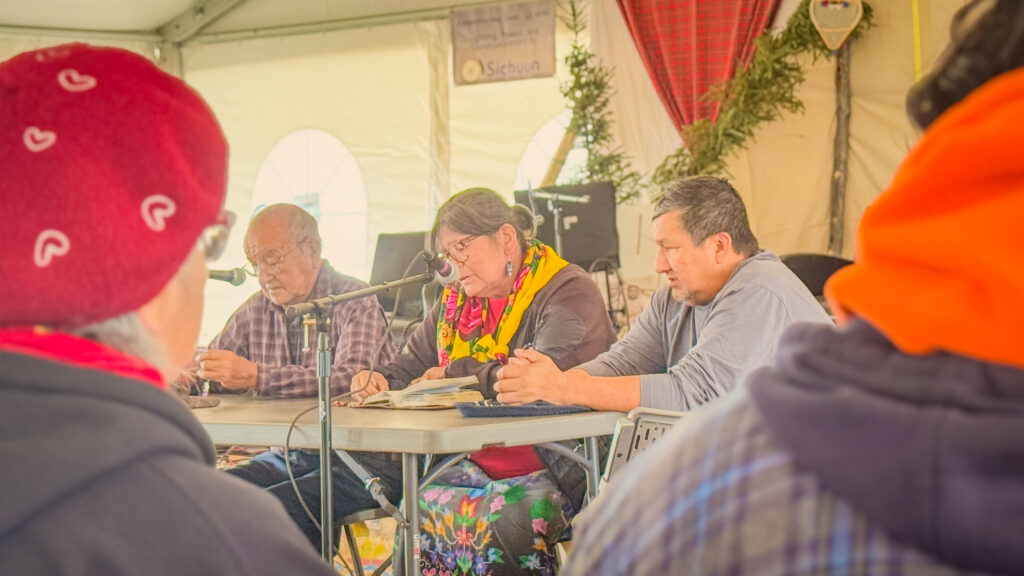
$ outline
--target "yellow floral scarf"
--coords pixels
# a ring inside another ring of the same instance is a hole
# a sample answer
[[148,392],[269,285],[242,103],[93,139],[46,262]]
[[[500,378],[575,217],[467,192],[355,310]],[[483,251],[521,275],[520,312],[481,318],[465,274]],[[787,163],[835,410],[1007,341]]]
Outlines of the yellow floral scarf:
[[487,298],[467,297],[461,288],[446,287],[441,295],[442,309],[437,325],[438,366],[445,367],[452,360],[465,357],[472,357],[482,362],[490,360],[507,358],[509,351],[509,343],[518,330],[524,314],[531,304],[535,296],[568,262],[559,256],[548,246],[534,240],[530,244],[497,325],[492,333],[483,333],[489,311]]

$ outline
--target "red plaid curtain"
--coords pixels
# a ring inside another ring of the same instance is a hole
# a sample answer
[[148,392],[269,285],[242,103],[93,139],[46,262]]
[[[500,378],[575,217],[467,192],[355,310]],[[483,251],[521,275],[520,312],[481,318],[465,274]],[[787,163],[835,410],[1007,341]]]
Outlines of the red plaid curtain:
[[701,97],[712,87],[733,77],[738,64],[746,67],[753,56],[754,41],[770,24],[781,0],[616,0],[651,79],[677,130],[702,118],[717,119],[719,104],[715,102],[702,102]]

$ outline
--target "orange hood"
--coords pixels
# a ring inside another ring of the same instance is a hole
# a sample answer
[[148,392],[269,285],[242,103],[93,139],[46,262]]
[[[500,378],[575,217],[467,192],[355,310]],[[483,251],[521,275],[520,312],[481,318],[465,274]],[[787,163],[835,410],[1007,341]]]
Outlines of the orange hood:
[[891,185],[865,212],[858,231],[854,264],[837,272],[826,285],[826,296],[841,322],[851,315],[863,318],[885,334],[900,349],[912,355],[946,351],[986,361],[1024,367],[1024,68],[993,78],[937,119],[900,166]]

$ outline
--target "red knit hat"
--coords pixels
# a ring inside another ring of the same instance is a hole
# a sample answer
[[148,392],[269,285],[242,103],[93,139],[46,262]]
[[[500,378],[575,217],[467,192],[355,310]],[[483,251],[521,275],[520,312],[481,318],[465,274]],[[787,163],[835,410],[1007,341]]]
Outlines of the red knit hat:
[[126,50],[69,44],[22,54],[0,64],[0,154],[5,166],[0,182],[0,325],[37,324],[76,326],[134,311],[158,294],[184,262],[204,228],[216,221],[226,192],[227,143],[210,109],[193,90],[146,59]]

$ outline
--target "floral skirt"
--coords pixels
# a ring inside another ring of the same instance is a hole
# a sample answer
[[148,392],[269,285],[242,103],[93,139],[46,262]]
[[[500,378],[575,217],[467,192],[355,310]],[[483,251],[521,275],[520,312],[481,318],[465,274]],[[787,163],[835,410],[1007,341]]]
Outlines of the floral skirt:
[[562,535],[573,515],[572,506],[546,469],[523,476],[492,481],[479,467],[466,459],[442,473],[435,483],[422,490],[420,502],[421,551],[420,566],[423,576],[544,575],[556,574],[558,568],[554,546]]

